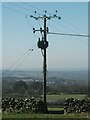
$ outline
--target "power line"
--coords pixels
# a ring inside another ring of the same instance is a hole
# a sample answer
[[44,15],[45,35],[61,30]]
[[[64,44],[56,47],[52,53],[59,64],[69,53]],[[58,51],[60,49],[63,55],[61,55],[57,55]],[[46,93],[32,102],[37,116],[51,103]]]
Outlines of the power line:
[[[53,20],[51,21],[54,22],[55,24],[52,25],[50,24],[50,26],[54,27],[55,28],[61,31],[61,33],[66,33],[64,31],[60,29],[61,27],[59,27],[61,24],[59,24]],[[83,42],[84,44],[88,45],[88,44],[86,44],[86,42],[85,39],[87,39],[88,37],[81,37],[81,40],[80,39],[78,39],[78,37],[72,37],[72,39],[76,40],[77,39],[77,40],[80,40],[80,42]],[[76,32],[76,33],[73,33],[73,34],[80,34]],[[64,35],[65,37],[68,37],[68,35]],[[57,24],[56,26],[55,24]],[[67,34],[69,34],[68,32]],[[57,25],[59,25],[57,26]],[[63,36],[63,35],[62,35]]]
[[[53,26],[50,22],[50,26],[53,28],[57,29],[62,32],[64,32],[61,28],[57,26],[58,25],[60,25],[58,23],[53,20],[52,21],[53,23],[54,21]],[[56,23],[57,25],[55,25]],[[54,23],[55,23],[55,24],[54,25]]]
[[[8,69],[3,72],[3,74],[6,74],[11,68],[14,67],[18,62],[19,64],[22,63],[23,60],[22,60],[23,58],[25,59],[24,57],[26,57],[28,55],[28,53],[30,53],[31,51],[33,51],[34,48],[36,47],[36,44],[35,45],[34,44],[32,48],[27,50],[23,55],[20,56],[14,63],[8,67]],[[19,62],[20,62],[20,63]]]
[[17,7],[28,11],[33,12],[35,13],[36,12],[30,9],[19,5],[15,3],[12,3],[13,5]]
[[[24,1],[24,5],[25,3],[26,5],[31,7],[37,9],[42,12],[44,12],[44,10],[42,9],[29,4],[29,5],[26,3]],[[63,19],[64,23],[66,22],[68,24],[74,28],[80,31],[81,30],[74,25],[67,21]],[[48,14],[51,15],[51,13],[47,11]],[[56,23],[59,25],[61,24]],[[78,33],[77,31],[76,33]]]
[[[66,21],[66,20],[64,20],[64,24],[65,22],[71,26],[79,31],[81,30],[74,25],[69,22]],[[29,4],[29,5],[26,3],[28,6],[31,6],[31,7],[36,9],[37,8],[39,11],[44,12],[44,10],[40,8],[34,6]],[[48,14],[51,15],[51,13],[47,11]],[[58,25],[61,25],[57,23]],[[78,32],[76,32],[78,34]],[[56,23],[56,22],[55,23]]]
[[[65,32],[59,28],[60,25],[65,27],[64,28],[64,29],[67,28],[70,30],[70,28],[64,25],[60,24],[53,20],[52,22],[53,22],[59,26],[57,27],[61,32]],[[73,28],[72,30],[73,30],[75,34],[79,34],[80,33],[76,32]],[[56,27],[56,26],[55,25],[55,27]]]
[[[80,31],[82,30],[78,27],[77,27],[71,23],[63,19],[63,22],[67,24],[68,25],[73,26],[71,27],[75,29],[76,32],[76,30]],[[83,31],[84,33],[86,32],[84,31]]]
[[25,60],[34,50],[36,48],[34,48],[30,49],[30,52],[20,61],[15,69],[10,75],[10,78],[12,76],[19,67]]
[[[35,7],[31,5],[26,2],[23,2],[19,0],[17,1],[19,2],[28,7],[29,8],[26,8],[27,9],[33,11],[34,13],[39,15],[40,17],[40,13],[30,9],[30,6],[33,10],[33,8],[37,9],[36,8],[39,10],[41,10],[37,7]],[[24,10],[25,8],[25,6],[24,8],[23,6]],[[29,1],[29,3],[30,3],[30,2]]]
[[[28,18],[30,15],[19,11],[11,8],[4,5],[3,6],[3,7],[12,11],[25,16],[26,19],[28,24],[33,28],[32,24],[29,22]],[[19,4],[18,7],[20,7]],[[34,37],[36,37],[35,34]],[[12,4],[13,4],[13,3],[12,2]],[[17,6],[17,5],[16,4],[16,6]],[[23,7],[22,6],[22,8],[23,8]]]
[[[73,36],[77,36],[86,37],[90,37],[86,35],[82,35],[70,34],[58,33],[47,33],[50,34],[55,34],[60,35]],[[10,8],[4,5],[4,7],[17,13],[27,16],[29,16],[29,14],[26,14],[17,10]],[[30,24],[28,20],[27,20],[29,24]],[[57,23],[56,23],[56,24],[60,25]],[[32,26],[31,24],[32,28],[34,27]],[[27,17],[26,16],[26,18],[27,18]]]
[[29,21],[27,16],[25,16],[26,20],[30,27],[31,26],[33,29],[34,27],[33,26]]
[[[10,8],[6,6],[4,7],[11,10],[13,10],[15,12],[28,16],[30,15],[25,13],[24,13],[14,9]],[[28,10],[30,9],[17,5],[14,3],[15,6],[20,7],[24,9]],[[22,3],[27,5],[27,6],[31,6],[33,7],[35,6],[33,6],[29,4],[29,5],[27,3],[23,2]],[[40,10],[41,11],[45,11],[43,10],[38,8],[38,7],[34,7],[36,8]],[[54,22],[59,25],[61,24],[56,23],[58,22],[52,21]],[[36,12],[36,13],[38,12],[34,11],[32,12]],[[47,13],[51,14],[48,12],[47,12]],[[40,15],[39,12],[38,14]],[[12,2],[12,4],[13,4],[13,3]],[[32,10],[31,9],[31,11],[32,11]],[[64,19],[64,21],[65,21],[65,20]],[[69,24],[70,24],[70,23],[69,22]],[[73,26],[73,25],[72,24],[72,26]],[[75,27],[75,26],[74,25],[74,27]]]
[[46,34],[48,34],[61,35],[72,36],[85,37],[90,37],[90,36],[86,35],[78,34],[72,34],[60,33],[49,32]]
[[[32,5],[25,2],[23,2],[21,3],[27,6],[32,8],[33,10],[34,8],[39,10],[39,11],[43,12],[45,11],[41,9]],[[39,14],[37,15],[41,15],[37,12],[35,12]]]
[[29,14],[24,13],[20,11],[16,10],[5,5],[3,5],[3,7],[10,10],[19,14],[21,14],[25,16],[25,15],[29,16]]
[[[28,17],[29,16],[25,16],[27,22],[29,26],[33,29],[35,27],[29,22]],[[34,33],[34,37],[37,38],[37,37]]]
[[[37,8],[39,11],[44,12],[44,10],[40,8],[34,6],[30,4],[27,4],[27,3],[23,2],[25,4],[28,6],[32,7],[32,8],[35,8],[35,9]],[[66,22],[68,24],[79,31],[81,30],[74,25],[67,21],[69,21],[63,20],[64,21],[64,23]],[[51,13],[47,11],[48,14],[51,15]],[[74,32],[78,34],[78,32]],[[57,23],[58,25],[61,25]],[[58,13],[58,12],[57,12]],[[56,23],[56,22],[55,22]]]
[[[74,30],[75,30],[77,34],[80,34],[78,33],[79,32],[82,30],[77,26],[76,26],[69,21],[64,19],[63,17],[63,21],[60,21],[68,25],[67,28],[71,28],[70,27],[70,26],[75,29],[71,29]],[[81,32],[85,33],[85,31],[83,31]],[[79,31],[77,32],[76,29],[77,30]],[[59,15],[60,15],[60,14],[59,13]],[[69,26],[69,27],[68,27],[68,26]]]

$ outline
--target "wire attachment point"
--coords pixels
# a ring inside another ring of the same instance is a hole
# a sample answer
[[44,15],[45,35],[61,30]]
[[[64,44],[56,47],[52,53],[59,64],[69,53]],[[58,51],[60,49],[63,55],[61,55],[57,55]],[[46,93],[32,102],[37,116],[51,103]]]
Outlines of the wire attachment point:
[[35,33],[35,28],[33,28],[33,33]]

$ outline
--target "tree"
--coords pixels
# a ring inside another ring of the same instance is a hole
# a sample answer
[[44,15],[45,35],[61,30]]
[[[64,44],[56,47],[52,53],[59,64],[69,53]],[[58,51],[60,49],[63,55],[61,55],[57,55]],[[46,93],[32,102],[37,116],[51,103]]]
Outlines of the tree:
[[28,86],[25,81],[19,80],[21,81],[16,81],[16,82],[13,87],[14,90],[17,94],[17,92],[20,93],[25,93],[28,88]]
[[41,95],[43,91],[43,83],[38,81],[39,82],[35,82],[31,84],[30,89],[31,90],[33,90],[33,93],[39,95],[37,94]]

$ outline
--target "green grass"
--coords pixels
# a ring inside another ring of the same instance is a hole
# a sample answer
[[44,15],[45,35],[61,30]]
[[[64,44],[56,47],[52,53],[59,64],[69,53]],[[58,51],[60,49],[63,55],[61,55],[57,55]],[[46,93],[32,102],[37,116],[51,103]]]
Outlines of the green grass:
[[47,101],[53,100],[57,101],[58,100],[65,100],[67,98],[73,98],[78,99],[82,99],[86,96],[83,94],[63,94],[61,95],[47,95]]
[[2,118],[82,118],[81,120],[83,120],[83,118],[87,118],[89,118],[90,120],[90,112],[89,114],[87,113],[79,113],[75,114],[77,113],[73,114],[66,114],[62,115],[58,114],[41,114],[35,113],[37,114],[33,113],[17,113],[13,112],[15,113],[11,112],[13,113],[4,113],[2,114]]
[[0,120],[1,120],[2,116],[2,113],[0,111]]
[[48,108],[48,111],[57,111],[64,110],[64,108],[57,107],[59,108]]

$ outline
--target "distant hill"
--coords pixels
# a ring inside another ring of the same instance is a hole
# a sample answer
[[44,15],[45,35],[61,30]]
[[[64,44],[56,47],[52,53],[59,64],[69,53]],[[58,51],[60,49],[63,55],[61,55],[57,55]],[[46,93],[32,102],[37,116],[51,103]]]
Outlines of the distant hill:
[[[47,76],[48,80],[51,79],[56,81],[57,80],[62,79],[77,80],[84,80],[88,81],[88,71],[49,71],[48,73],[47,71]],[[28,77],[36,79],[42,79],[43,75],[42,71],[3,71],[3,72],[2,76],[5,77],[19,77],[20,78],[24,77]]]

